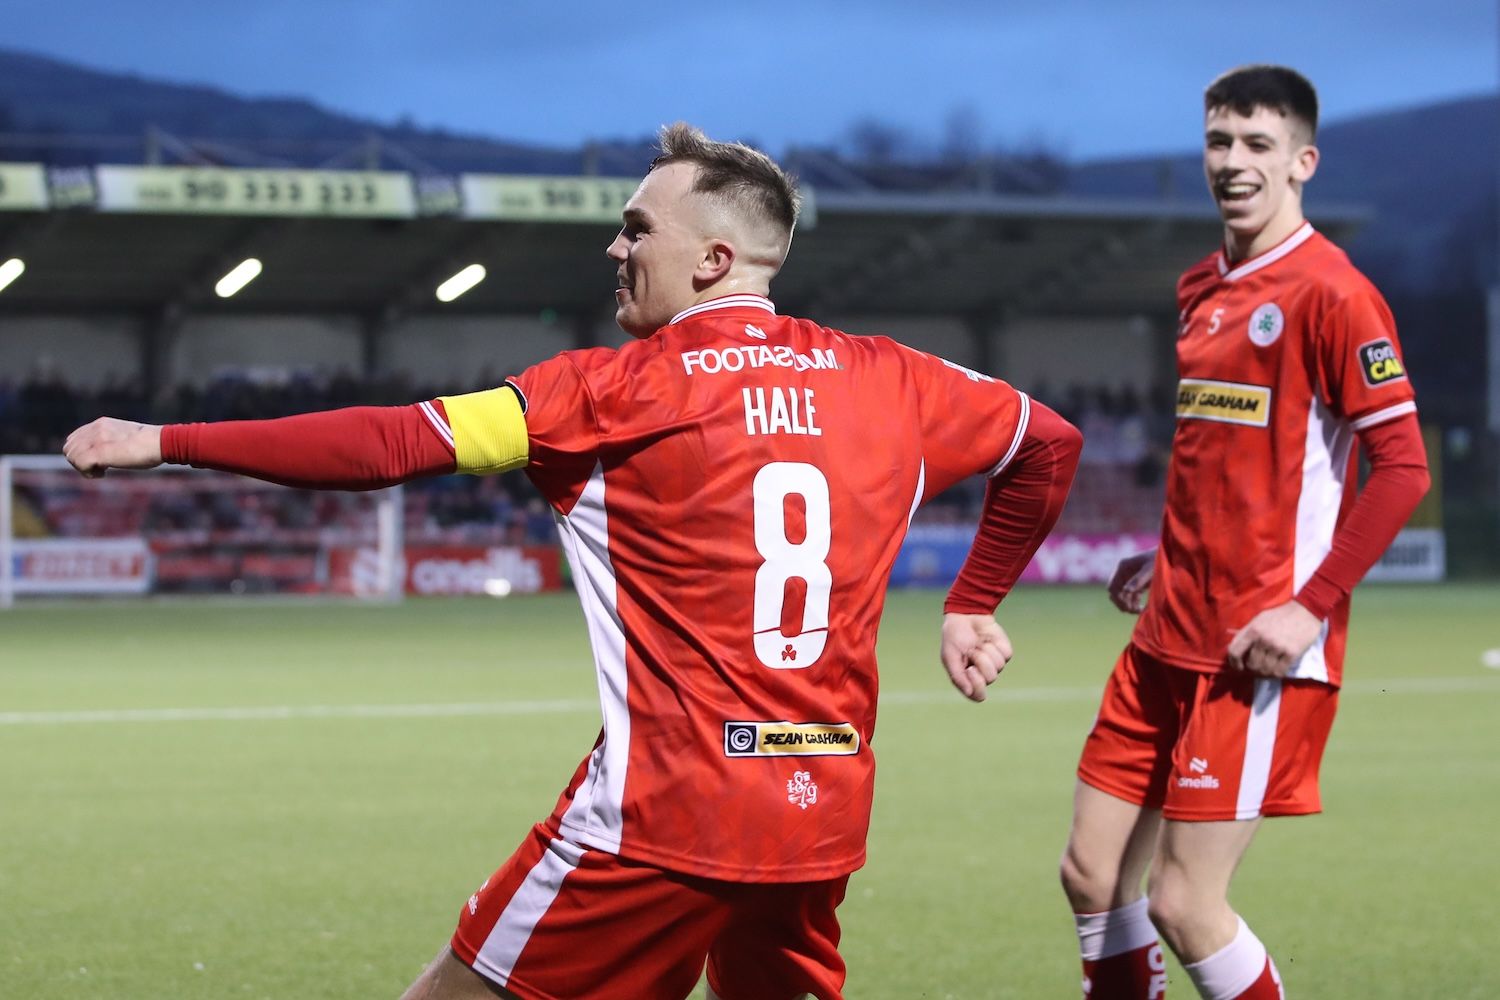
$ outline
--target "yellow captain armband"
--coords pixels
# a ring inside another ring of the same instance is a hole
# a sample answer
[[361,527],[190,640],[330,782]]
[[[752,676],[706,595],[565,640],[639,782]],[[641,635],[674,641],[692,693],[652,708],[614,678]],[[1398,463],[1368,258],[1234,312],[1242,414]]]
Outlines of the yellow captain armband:
[[525,418],[517,393],[507,385],[498,388],[460,395],[439,397],[444,407],[453,436],[457,472],[480,475],[502,472],[526,466],[528,459],[528,436]]

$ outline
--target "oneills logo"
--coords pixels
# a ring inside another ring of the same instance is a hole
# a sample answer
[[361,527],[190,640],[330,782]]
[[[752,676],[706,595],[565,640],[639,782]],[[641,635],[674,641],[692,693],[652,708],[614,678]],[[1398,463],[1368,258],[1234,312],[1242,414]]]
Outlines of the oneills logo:
[[1271,391],[1268,387],[1207,380],[1184,380],[1180,382],[1177,400],[1177,418],[1182,419],[1199,419],[1261,427],[1268,426]]
[[731,757],[760,756],[807,756],[854,755],[859,752],[860,736],[851,724],[840,724],[773,722],[725,722],[725,754]]

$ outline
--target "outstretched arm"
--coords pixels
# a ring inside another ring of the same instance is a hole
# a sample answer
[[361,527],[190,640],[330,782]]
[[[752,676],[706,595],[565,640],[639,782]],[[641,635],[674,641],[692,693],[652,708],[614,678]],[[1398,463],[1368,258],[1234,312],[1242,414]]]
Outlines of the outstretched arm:
[[1371,463],[1371,472],[1343,524],[1335,531],[1330,552],[1292,600],[1259,613],[1233,637],[1228,649],[1229,665],[1263,676],[1285,677],[1314,642],[1331,610],[1345,599],[1391,543],[1431,484],[1418,419],[1412,415],[1359,431],[1359,439]]
[[1057,413],[1032,400],[1027,435],[1010,464],[989,482],[978,530],[967,559],[945,602],[941,658],[954,686],[970,700],[984,701],[986,687],[993,682],[1012,655],[1011,644],[992,616],[1056,522],[1070,489],[1082,445],[1082,435]]
[[142,469],[168,462],[226,471],[299,488],[363,490],[380,488],[419,477],[461,472],[491,472],[525,465],[527,454],[525,423],[516,392],[503,388],[398,407],[354,407],[275,419],[152,426],[104,417],[73,432],[64,447],[64,455],[85,476],[101,476],[110,468]]

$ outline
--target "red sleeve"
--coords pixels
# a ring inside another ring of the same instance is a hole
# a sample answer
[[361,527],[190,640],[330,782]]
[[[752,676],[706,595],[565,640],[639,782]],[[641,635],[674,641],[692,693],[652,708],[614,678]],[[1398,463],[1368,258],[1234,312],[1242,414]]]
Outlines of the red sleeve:
[[1294,598],[1320,619],[1328,617],[1334,607],[1343,601],[1388,547],[1428,489],[1430,480],[1419,422],[1413,414],[1360,430],[1357,435],[1371,463],[1371,473],[1344,521],[1335,532],[1330,551],[1316,571]]
[[161,443],[164,462],[230,472],[293,487],[321,489],[371,490],[425,476],[449,474],[455,471],[455,452],[422,410],[428,405],[446,420],[441,402],[435,401],[399,407],[355,407],[275,419],[165,425]]
[[944,606],[945,613],[991,614],[1006,596],[1056,522],[1072,483],[1083,441],[1081,433],[1059,415],[1033,399],[1025,437],[1012,461],[988,483],[978,531],[963,567],[953,585]]

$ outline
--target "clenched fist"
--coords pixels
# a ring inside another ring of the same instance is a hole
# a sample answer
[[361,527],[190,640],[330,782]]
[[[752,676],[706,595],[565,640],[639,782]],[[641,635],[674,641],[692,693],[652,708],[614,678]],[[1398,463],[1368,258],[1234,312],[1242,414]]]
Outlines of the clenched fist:
[[135,469],[150,469],[162,464],[161,443],[161,427],[103,416],[71,433],[65,442],[63,453],[72,466],[87,478],[99,478],[110,468]]

